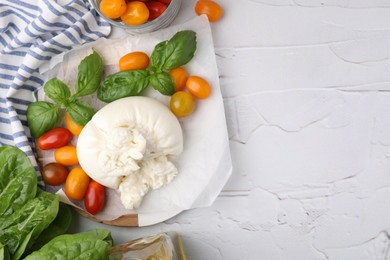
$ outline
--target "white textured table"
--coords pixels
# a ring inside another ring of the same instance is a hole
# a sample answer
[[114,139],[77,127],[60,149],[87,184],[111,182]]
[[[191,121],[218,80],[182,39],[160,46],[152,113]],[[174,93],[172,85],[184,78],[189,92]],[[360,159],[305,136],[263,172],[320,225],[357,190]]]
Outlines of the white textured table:
[[[227,117],[234,170],[232,177],[212,207],[187,211],[163,223],[143,228],[125,228],[111,227],[116,243],[164,231],[176,231],[181,234],[189,259],[298,259],[390,259],[390,92],[390,1],[383,0],[217,0],[226,9],[224,18],[212,26],[214,40]],[[196,0],[183,0],[183,7],[175,23],[183,22],[195,16],[193,9]],[[105,227],[77,216],[72,230],[82,230]],[[122,33],[114,31],[112,38]]]

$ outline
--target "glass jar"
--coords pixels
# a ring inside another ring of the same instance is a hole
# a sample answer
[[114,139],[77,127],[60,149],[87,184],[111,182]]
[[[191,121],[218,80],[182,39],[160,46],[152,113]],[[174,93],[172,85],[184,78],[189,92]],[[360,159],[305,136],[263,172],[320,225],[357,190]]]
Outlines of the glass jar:
[[186,256],[184,250],[181,240],[180,235],[175,232],[171,232],[167,233],[161,233],[153,236],[149,236],[133,240],[123,244],[112,247],[108,250],[109,256],[109,260],[186,260]]
[[120,21],[113,20],[106,17],[102,14],[99,7],[101,0],[89,0],[90,4],[94,7],[101,17],[113,26],[125,29],[128,33],[133,34],[138,34],[150,32],[158,30],[166,27],[171,24],[177,15],[180,9],[182,0],[172,0],[165,11],[157,18],[153,20],[140,25],[135,26],[127,25]]

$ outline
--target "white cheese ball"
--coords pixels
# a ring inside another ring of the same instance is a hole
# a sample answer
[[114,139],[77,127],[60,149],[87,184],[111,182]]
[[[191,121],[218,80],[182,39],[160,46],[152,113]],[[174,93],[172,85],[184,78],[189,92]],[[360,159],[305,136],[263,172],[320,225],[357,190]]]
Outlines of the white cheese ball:
[[[119,190],[121,194],[122,202],[126,208],[130,209],[138,207],[142,198],[149,189],[155,189],[163,186],[170,182],[177,174],[177,168],[169,161],[168,157],[179,155],[183,150],[183,136],[180,124],[177,119],[165,105],[154,99],[146,97],[126,97],[110,103],[97,112],[80,133],[77,144],[77,152],[80,165],[89,176],[106,187]],[[139,191],[137,196],[125,194],[130,191],[134,192]],[[135,183],[139,183],[143,187],[129,187]]]

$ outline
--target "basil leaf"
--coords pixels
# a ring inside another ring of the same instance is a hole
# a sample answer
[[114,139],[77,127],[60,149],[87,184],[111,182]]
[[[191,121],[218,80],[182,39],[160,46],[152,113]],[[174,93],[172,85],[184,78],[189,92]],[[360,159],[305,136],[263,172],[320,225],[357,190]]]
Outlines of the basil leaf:
[[164,72],[159,72],[161,73],[156,73],[151,76],[150,79],[150,84],[151,86],[162,94],[165,95],[171,95],[175,93],[175,88],[174,83],[171,76],[168,73]]
[[32,103],[28,106],[27,113],[27,119],[31,133],[33,137],[38,138],[50,129],[54,128],[57,123],[59,119],[59,107],[53,104],[42,101]]
[[156,45],[150,57],[150,62],[152,66],[156,67],[161,69],[163,66],[166,59],[165,52],[168,41],[163,41]]
[[73,235],[67,234],[59,236],[53,239],[39,250],[26,257],[25,260],[40,260],[63,259],[72,259],[76,260],[80,259],[99,259],[104,260],[108,259],[108,255],[107,250],[111,245],[108,241],[103,240],[99,237],[95,237],[92,233],[84,232],[86,233],[71,234]]
[[37,175],[28,157],[19,148],[7,146],[2,146],[0,149],[0,203],[0,218],[9,216],[19,209],[28,201],[35,197],[37,189]]
[[[44,229],[47,228],[57,215],[58,209],[59,199],[58,195],[53,194],[40,191],[36,197],[30,200],[17,211],[9,216],[0,218],[0,243],[4,244],[8,249],[11,255],[15,254],[16,252],[20,253],[19,247],[28,248]],[[25,246],[27,242],[29,245]],[[25,240],[27,237],[28,241]]]
[[78,77],[76,87],[76,91],[75,96],[85,96],[91,94],[95,92],[99,86],[102,77],[103,71],[103,65],[102,60],[99,54],[94,50],[93,53],[84,58],[80,63],[78,67]]
[[149,82],[149,72],[146,70],[130,70],[128,71],[124,71],[113,74],[107,77],[98,90],[97,94],[99,99],[105,102],[109,102],[125,97],[138,95],[148,86]]
[[68,105],[66,109],[71,119],[77,124],[84,126],[89,122],[95,113],[95,109],[86,102],[85,101],[76,99],[76,100]]
[[46,82],[46,83],[44,87],[44,91],[47,96],[51,99],[57,103],[64,103],[69,98],[71,94],[69,89],[67,85],[63,82],[57,78],[53,78]]
[[165,41],[158,44],[155,48],[151,56],[151,65],[164,70],[170,70],[180,66],[184,65],[190,61],[193,57],[196,50],[197,43],[196,42],[196,34],[194,31],[184,30],[186,31],[181,31],[175,34],[169,41]]

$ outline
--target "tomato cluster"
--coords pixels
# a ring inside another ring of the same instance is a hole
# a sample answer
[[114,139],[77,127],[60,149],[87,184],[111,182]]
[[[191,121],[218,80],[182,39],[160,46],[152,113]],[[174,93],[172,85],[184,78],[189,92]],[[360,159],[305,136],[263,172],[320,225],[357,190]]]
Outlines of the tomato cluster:
[[[175,88],[175,93],[171,96],[170,105],[171,111],[178,117],[184,117],[190,115],[195,109],[196,104],[195,99],[205,99],[211,94],[211,88],[208,82],[201,77],[193,75],[190,76],[186,70],[182,67],[178,67],[167,72],[172,78]],[[120,58],[118,63],[120,71],[147,69],[150,61],[149,56],[143,52],[135,51],[137,52],[131,52],[126,54]]]
[[[74,135],[78,137],[83,127],[77,124],[66,114],[65,119],[67,128],[55,128],[48,131],[37,140],[38,147],[43,150],[50,150],[54,149],[54,156],[55,162],[46,164],[43,168],[42,174],[44,182],[47,184],[55,186],[61,185],[65,183],[65,193],[70,199],[80,200],[84,199],[84,204],[87,211],[92,214],[96,214],[104,207],[105,199],[105,187],[98,183],[90,179],[83,169],[78,164],[78,160],[76,146],[68,145]],[[67,166],[74,167],[69,171]]]
[[[196,101],[195,103],[195,98],[200,99],[204,99],[208,97],[211,92],[211,88],[209,84],[206,80],[201,77],[193,75],[189,76],[186,70],[182,67],[178,67],[170,71],[169,74],[172,77],[176,90],[175,94],[172,95],[170,102],[170,108],[173,113],[178,117],[184,117],[190,115],[195,109]],[[184,91],[187,90],[188,92]]]
[[149,0],[129,1],[121,0],[102,0],[99,6],[100,10],[105,17],[112,19],[119,19],[128,25],[134,26],[143,24],[149,21],[156,19],[164,13],[168,6],[171,0],[157,0],[155,1]]

